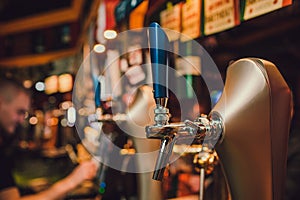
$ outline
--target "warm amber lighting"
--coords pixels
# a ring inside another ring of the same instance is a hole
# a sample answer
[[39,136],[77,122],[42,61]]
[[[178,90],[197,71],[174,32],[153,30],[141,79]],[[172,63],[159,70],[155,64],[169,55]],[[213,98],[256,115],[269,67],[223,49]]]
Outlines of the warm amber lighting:
[[26,80],[23,82],[23,86],[26,88],[30,88],[33,84],[34,83],[30,80]]
[[71,91],[73,86],[73,79],[71,74],[63,74],[58,77],[58,91],[62,93]]
[[63,110],[67,110],[68,108],[72,106],[72,102],[70,101],[65,101],[61,103],[61,107]]
[[135,149],[131,148],[132,149],[121,149],[120,152],[121,155],[134,155],[135,153]]
[[54,75],[47,77],[45,80],[45,92],[46,94],[50,94],[58,92],[58,77],[55,75]]
[[[52,94],[57,92],[61,92],[62,93],[71,91],[73,87],[73,78],[71,74],[64,74],[57,76],[58,75],[53,75],[46,78],[45,81],[45,93],[48,94]],[[36,89],[39,91],[42,91],[43,89],[42,83],[40,82],[36,84],[36,85]],[[37,87],[38,86],[37,84],[39,84],[39,87]]]
[[46,121],[47,126],[56,126],[58,123],[58,118],[53,117],[49,119]]
[[104,33],[103,32],[105,38],[108,39],[115,39],[117,36],[117,32],[113,30],[105,30]]
[[29,119],[29,123],[32,125],[36,125],[38,122],[38,121],[37,117],[34,116]]

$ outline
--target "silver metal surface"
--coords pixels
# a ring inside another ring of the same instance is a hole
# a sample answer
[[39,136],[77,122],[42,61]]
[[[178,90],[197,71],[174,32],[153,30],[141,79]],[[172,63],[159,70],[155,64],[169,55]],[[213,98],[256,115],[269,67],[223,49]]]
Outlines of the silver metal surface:
[[[215,145],[222,164],[230,193],[229,199],[238,200],[242,199],[247,200],[259,199],[268,200],[281,200],[284,196],[288,137],[290,123],[292,116],[292,99],[291,92],[289,88],[275,65],[265,60],[253,58],[245,58],[237,61],[231,64],[228,69],[224,91],[219,101],[212,110],[208,118],[204,117],[200,117],[193,122],[189,121],[183,123],[146,126],[147,138],[160,139],[163,141],[168,137],[168,143],[172,143],[181,138],[192,137],[196,137],[203,140],[204,144],[212,149]],[[159,158],[158,162],[164,163],[168,162]],[[162,144],[161,148],[165,149]]]
[[206,169],[202,168],[200,170],[200,183],[199,196],[199,200],[204,200],[204,196],[205,180],[205,170]]
[[240,59],[229,66],[226,79],[224,91],[219,101],[211,112],[218,112],[224,121],[223,140],[216,148],[221,161],[230,190],[231,196],[233,200],[251,200],[255,199],[272,200],[281,200],[284,196],[286,166],[287,152],[288,136],[292,110],[292,99],[290,90],[283,78],[275,66],[271,63],[260,59],[253,58],[251,59]]
[[[237,200],[241,199],[246,200],[261,199],[266,200],[281,200],[284,196],[287,152],[288,136],[291,118],[292,118],[292,99],[291,92],[288,86],[274,64],[264,60],[255,58],[245,58],[232,63],[227,70],[227,75],[223,93],[219,101],[212,110],[208,118],[204,117],[200,117],[193,122],[188,120],[184,123],[146,126],[147,138],[158,139],[162,139],[161,151],[169,150],[173,147],[172,143],[180,138],[195,137],[202,139],[204,144],[210,148],[216,148],[222,164],[230,193],[230,199]],[[160,156],[157,161],[164,164],[168,162],[168,156]],[[170,148],[165,146],[171,143]]]

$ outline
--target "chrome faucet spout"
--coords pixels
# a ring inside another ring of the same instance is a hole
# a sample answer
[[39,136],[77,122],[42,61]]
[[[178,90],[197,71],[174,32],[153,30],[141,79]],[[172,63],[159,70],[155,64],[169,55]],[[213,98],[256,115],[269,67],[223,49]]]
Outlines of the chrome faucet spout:
[[160,150],[158,154],[158,157],[156,161],[155,170],[154,170],[152,179],[160,181],[163,179],[164,172],[167,164],[168,164],[169,158],[172,152],[172,151],[175,141],[174,139],[175,135],[172,136],[174,137],[171,137],[169,136],[162,139],[161,142]]

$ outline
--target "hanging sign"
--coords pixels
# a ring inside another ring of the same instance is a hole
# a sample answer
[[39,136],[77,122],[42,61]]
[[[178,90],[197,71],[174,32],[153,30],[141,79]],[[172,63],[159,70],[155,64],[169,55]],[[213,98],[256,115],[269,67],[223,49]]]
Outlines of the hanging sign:
[[[178,40],[180,35],[181,27],[181,3],[174,5],[168,5],[166,10],[163,10],[160,14],[160,23],[162,28],[166,28],[166,30],[165,31],[170,41]],[[178,34],[174,33],[177,32],[178,32]]]
[[[182,7],[182,32],[183,36],[182,38],[181,36],[181,41],[186,41],[192,39],[194,39],[200,37],[201,33],[200,26],[201,28],[201,21],[200,23],[201,13],[201,0],[190,0],[185,2]],[[188,37],[183,37],[185,36],[187,36]]]
[[148,1],[145,0],[131,12],[129,16],[129,29],[140,29],[144,27],[144,20],[148,7]]
[[[114,14],[116,6],[119,4],[119,0],[107,0],[103,1],[105,2],[105,9],[106,17],[105,15],[106,23],[106,29],[104,30],[109,29],[114,29],[116,26],[116,22]],[[99,14],[101,14],[100,12]]]
[[143,0],[122,0],[124,1],[120,1],[120,3],[116,6],[114,14],[115,14],[115,17],[117,24],[121,22],[127,18],[132,10],[136,8],[139,4],[143,2]]
[[292,4],[292,0],[244,0],[242,1],[241,1],[243,13],[242,17],[244,21],[245,20],[246,20],[262,15],[281,8]]
[[207,35],[215,33],[220,32],[233,27],[239,24],[238,5],[238,1],[234,0],[204,0],[204,34]]

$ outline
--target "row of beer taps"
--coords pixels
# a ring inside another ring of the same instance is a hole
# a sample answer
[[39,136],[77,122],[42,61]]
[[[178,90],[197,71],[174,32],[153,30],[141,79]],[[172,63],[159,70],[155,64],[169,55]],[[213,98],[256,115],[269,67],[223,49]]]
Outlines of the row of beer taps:
[[[200,182],[199,199],[204,199],[204,183],[205,175],[207,170],[212,170],[214,165],[217,163],[217,156],[214,150],[214,146],[218,141],[222,139],[223,125],[223,121],[218,113],[211,113],[210,116],[201,115],[193,121],[187,120],[177,123],[169,123],[170,116],[169,109],[167,108],[169,96],[168,87],[168,56],[169,40],[163,29],[156,23],[152,23],[148,29],[148,36],[153,84],[153,95],[156,106],[154,109],[154,124],[145,127],[146,135],[147,139],[157,139],[161,140],[161,143],[152,178],[157,181],[161,181],[173,150],[173,148],[177,141],[188,139],[191,142],[195,140],[202,145],[201,147],[194,157],[193,163],[195,168],[200,174]],[[115,115],[103,116],[101,109],[101,101],[100,97],[101,89],[100,81],[94,81],[98,83],[95,86],[95,105],[97,109],[94,119],[91,119],[91,122],[96,121],[101,123],[120,120],[122,121],[126,120],[126,115],[119,114]]]

